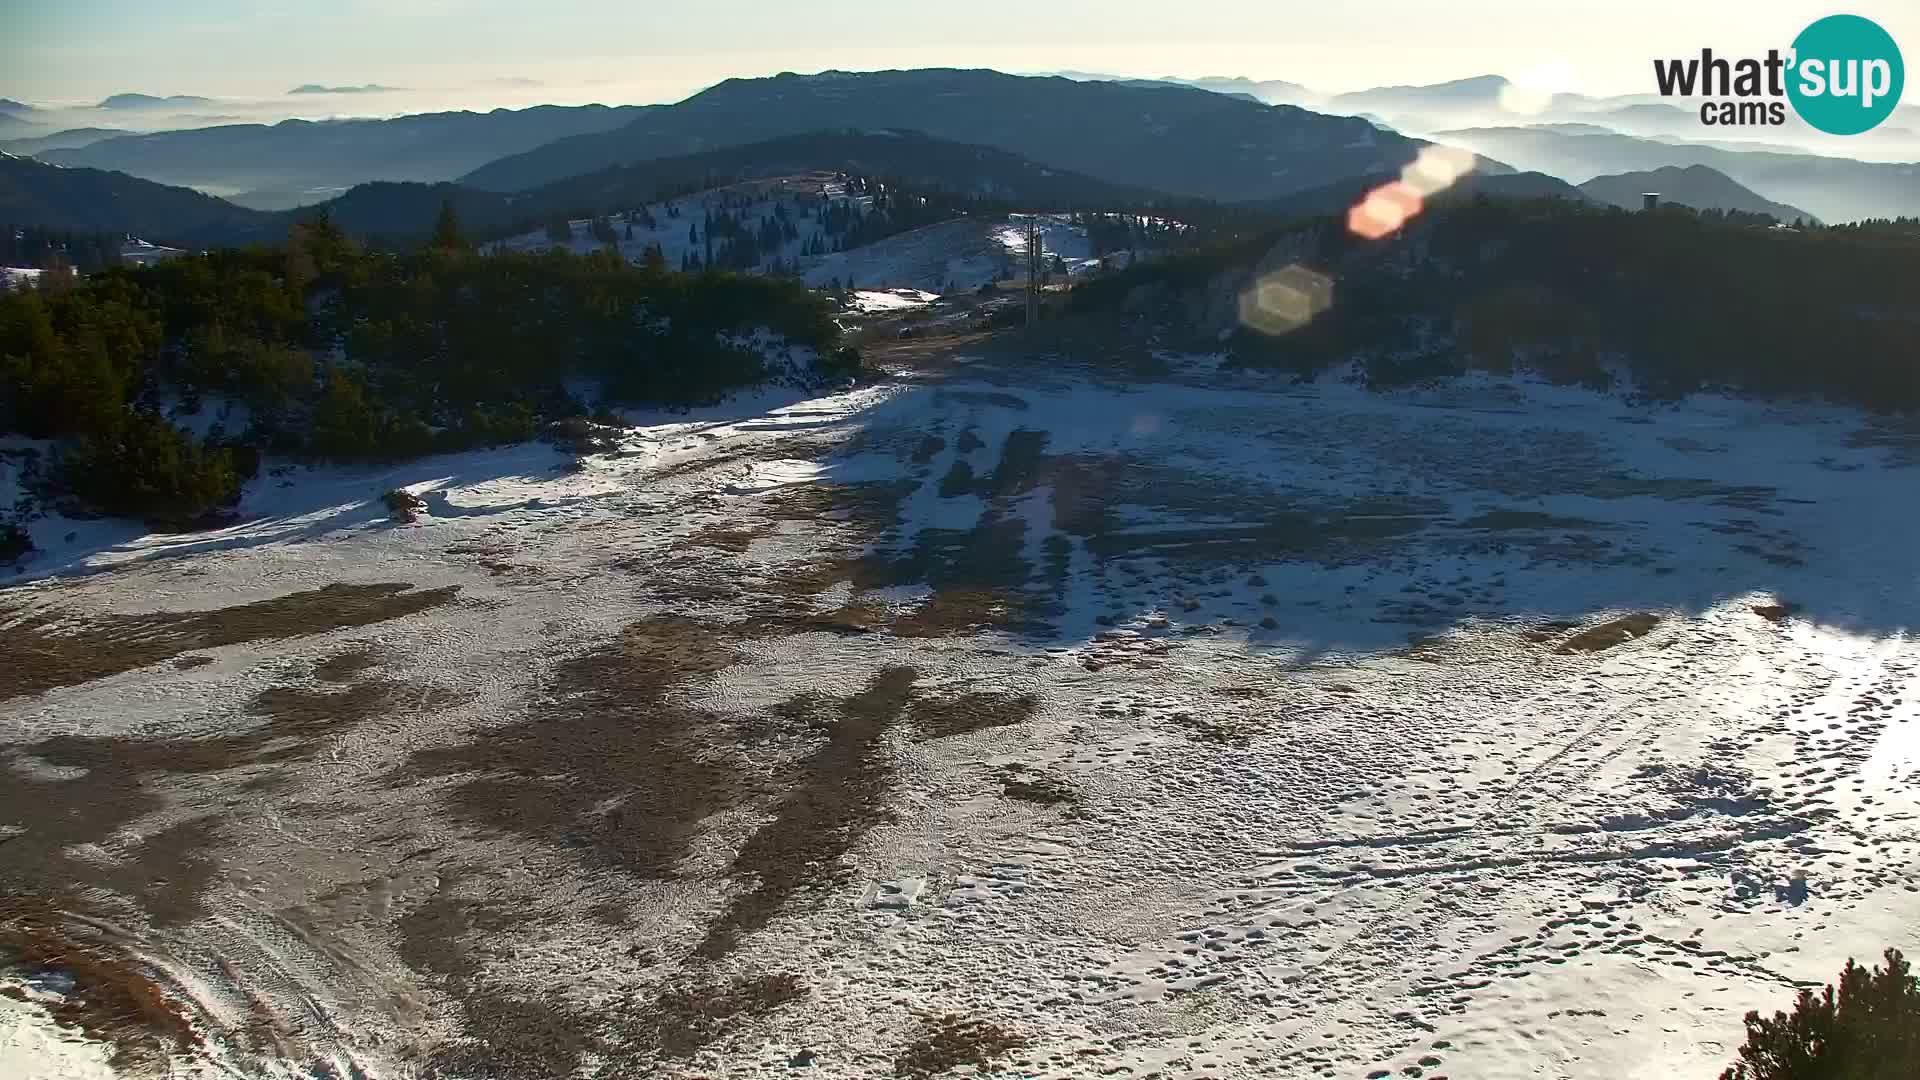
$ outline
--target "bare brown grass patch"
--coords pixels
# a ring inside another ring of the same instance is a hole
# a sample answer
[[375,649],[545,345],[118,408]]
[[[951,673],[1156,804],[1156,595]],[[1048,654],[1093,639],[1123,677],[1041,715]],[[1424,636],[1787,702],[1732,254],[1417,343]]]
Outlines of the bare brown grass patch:
[[1554,620],[1530,626],[1521,631],[1521,637],[1534,644],[1547,644],[1578,628],[1578,622],[1560,620]]
[[917,697],[907,709],[907,718],[917,729],[922,738],[932,740],[967,734],[991,728],[1016,725],[1029,720],[1037,709],[1038,701],[1032,694],[1011,694],[996,692],[973,692],[949,698]]
[[970,636],[992,629],[1011,629],[1017,624],[1025,606],[1025,598],[1010,589],[953,587],[937,589],[925,603],[891,620],[887,626],[896,636],[906,638],[926,638]]
[[[157,925],[185,923],[203,914],[201,898],[213,875],[221,821],[213,815],[180,821],[142,835],[135,823],[169,806],[168,786],[194,776],[311,759],[333,739],[361,723],[403,707],[411,709],[438,707],[458,699],[444,691],[373,679],[334,691],[288,686],[265,689],[248,705],[251,714],[265,721],[248,730],[197,737],[156,738],[61,735],[18,747],[0,759],[0,823],[21,822],[29,827],[6,844],[0,864],[0,891],[39,896],[97,887],[130,899]],[[105,846],[115,858],[100,861],[79,854],[89,845]]]
[[137,958],[102,941],[85,939],[55,904],[30,896],[0,898],[0,957],[25,974],[60,972],[72,980],[72,989],[59,1000],[45,1004],[56,1022],[81,1029],[88,1037],[113,1047],[112,1065],[129,1072],[163,1068],[171,1054],[192,1050],[202,1042],[187,1011],[171,996],[163,983]]
[[[861,692],[838,702],[826,744],[794,766],[792,782],[773,805],[773,819],[760,827],[739,850],[732,867],[732,876],[754,881],[747,891],[734,897],[695,950],[696,956],[711,960],[729,954],[740,937],[766,926],[793,895],[832,884],[844,874],[839,861],[886,813],[883,800],[891,782],[891,770],[883,750],[883,739],[908,704],[917,675],[913,668],[889,667],[877,674]],[[812,697],[803,709],[818,710],[823,702]]]
[[1073,803],[1077,799],[1072,787],[1062,779],[1048,773],[1033,771],[1017,764],[1003,767],[1000,777],[1003,792],[1009,799],[1044,806],[1052,806]]
[[431,1056],[432,1075],[519,1080],[530,1077],[570,1077],[576,1072],[582,1056],[603,1046],[595,1018],[563,1007],[555,1002],[485,989],[474,989],[461,998],[465,1019],[462,1039],[437,1048]]
[[638,1039],[642,1047],[661,1059],[687,1058],[717,1041],[744,1022],[768,1014],[807,995],[800,978],[790,973],[774,973],[739,978],[724,984],[670,988],[656,997],[627,1028],[630,1035]]
[[932,1077],[951,1069],[970,1065],[985,1071],[994,1071],[994,1061],[1026,1046],[1029,1040],[1013,1030],[986,1020],[949,1014],[930,1018],[924,1022],[922,1034],[900,1052],[894,1063],[894,1076],[914,1078]]
[[943,437],[933,434],[927,434],[920,439],[911,454],[911,463],[919,465],[930,464],[933,458],[939,454],[946,447],[946,442]]
[[1645,636],[1663,620],[1659,614],[1641,612],[1615,618],[1578,632],[1565,640],[1555,651],[1564,654],[1592,653],[1608,649]]
[[736,767],[717,748],[727,743],[712,737],[720,723],[707,711],[668,700],[676,688],[701,681],[737,661],[732,636],[706,623],[664,614],[637,621],[612,642],[561,664],[548,689],[550,698],[519,723],[474,731],[470,743],[418,752],[400,774],[405,779],[468,775],[450,794],[456,814],[470,822],[576,851],[582,858],[646,878],[669,878],[700,820],[736,799],[741,781]]
[[82,618],[42,609],[4,612],[9,621],[0,631],[0,700],[80,684],[172,659],[186,652],[262,640],[309,636],[403,617],[452,602],[457,586],[416,592],[406,583],[382,583],[362,585],[337,584],[242,605],[212,610]]
[[368,646],[356,646],[318,662],[314,668],[314,677],[322,682],[333,683],[349,682],[380,663],[379,652]]
[[697,531],[675,546],[683,548],[702,548],[736,554],[744,554],[750,547],[753,541],[771,534],[773,530],[771,524],[751,527],[710,525]]

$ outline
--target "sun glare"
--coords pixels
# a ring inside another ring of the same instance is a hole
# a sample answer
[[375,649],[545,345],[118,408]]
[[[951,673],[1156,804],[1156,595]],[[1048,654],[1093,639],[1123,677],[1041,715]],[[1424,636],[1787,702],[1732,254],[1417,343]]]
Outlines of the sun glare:
[[1276,336],[1296,331],[1331,306],[1333,291],[1332,281],[1324,275],[1296,263],[1262,276],[1241,295],[1240,315],[1243,325],[1263,333]]
[[1381,239],[1394,233],[1424,208],[1424,197],[1417,188],[1401,179],[1376,187],[1348,212],[1348,227],[1350,231],[1366,239]]

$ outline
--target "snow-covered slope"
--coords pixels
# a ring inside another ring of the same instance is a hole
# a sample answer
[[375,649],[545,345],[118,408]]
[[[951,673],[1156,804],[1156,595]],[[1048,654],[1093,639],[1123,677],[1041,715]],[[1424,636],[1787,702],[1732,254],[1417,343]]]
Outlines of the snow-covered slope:
[[803,263],[803,280],[811,287],[826,287],[835,283],[854,288],[912,288],[938,293],[971,290],[1010,274],[1012,262],[992,238],[994,227],[989,220],[959,219],[897,234],[874,243],[812,259]]
[[[1020,345],[826,398],[763,394],[688,415],[634,415],[617,451],[578,468],[541,446],[261,478],[232,529],[75,545],[30,567],[80,575],[4,591],[15,690],[0,702],[0,883],[15,896],[84,894],[111,926],[225,1052],[224,1076],[471,1074],[873,1078],[986,1063],[1017,1076],[1640,1078],[1716,1075],[1742,1037],[1740,1019],[1889,946],[1920,946],[1920,652],[1911,627],[1916,507],[1886,494],[1910,482],[1919,440],[1910,429],[1840,409],[1705,399],[1649,408],[1570,389],[1476,378],[1394,395],[1240,375],[1202,358],[1166,357],[1168,380],[1130,384]],[[397,487],[421,499],[419,521],[393,523],[377,499]]]
[[[723,242],[707,245],[707,215],[723,212],[737,217],[754,228],[781,212],[793,226],[795,236],[763,249],[755,269],[769,270],[777,259],[786,264],[802,259],[810,246],[830,247],[834,241],[823,226],[823,209],[871,211],[872,197],[848,192],[846,184],[828,176],[779,178],[735,184],[647,205],[652,222],[618,213],[610,218],[617,249],[623,258],[638,264],[649,247],[657,245],[673,269],[680,269],[688,255],[704,260],[726,246]],[[558,247],[583,255],[608,246],[593,235],[590,219],[572,219],[567,240],[558,241],[545,231],[531,232],[484,245],[482,251],[542,252]]]

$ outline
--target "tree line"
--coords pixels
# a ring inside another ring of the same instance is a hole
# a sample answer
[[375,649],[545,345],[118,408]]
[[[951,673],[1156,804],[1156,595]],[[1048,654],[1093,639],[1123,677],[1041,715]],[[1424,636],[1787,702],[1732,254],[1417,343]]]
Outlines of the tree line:
[[1226,343],[1233,362],[1312,374],[1355,360],[1371,383],[1385,386],[1482,370],[1531,370],[1554,379],[1606,387],[1624,375],[1638,392],[1668,398],[1706,389],[1769,397],[1810,395],[1884,412],[1920,409],[1920,308],[1911,287],[1920,277],[1920,232],[1895,224],[1787,229],[1766,216],[1668,207],[1649,213],[1585,206],[1562,200],[1476,199],[1433,207],[1388,240],[1365,241],[1331,218],[1291,222],[1098,278],[1075,290],[1069,306],[1083,312],[1149,308],[1164,333],[1191,331],[1174,297],[1231,283],[1250,284],[1249,272],[1280,253],[1329,281],[1331,301],[1325,310],[1284,334],[1237,326]]
[[125,236],[121,234],[15,225],[0,222],[0,266],[39,269],[57,269],[69,267],[80,273],[89,273],[122,263],[120,253]]
[[[45,495],[91,510],[174,525],[196,522],[232,503],[264,453],[331,461],[388,460],[531,438],[543,423],[584,411],[567,389],[574,377],[595,380],[605,400],[683,405],[706,402],[767,376],[764,357],[729,342],[761,326],[819,354],[824,370],[849,370],[858,358],[841,348],[826,300],[790,281],[717,272],[680,275],[660,265],[634,266],[609,253],[475,256],[448,209],[426,250],[405,255],[366,252],[323,216],[294,226],[283,247],[216,251],[141,268],[110,267],[57,290],[29,290],[0,297],[0,433],[55,441],[55,458],[39,471]],[[208,399],[232,404],[236,430],[211,429],[196,438],[171,419]]]

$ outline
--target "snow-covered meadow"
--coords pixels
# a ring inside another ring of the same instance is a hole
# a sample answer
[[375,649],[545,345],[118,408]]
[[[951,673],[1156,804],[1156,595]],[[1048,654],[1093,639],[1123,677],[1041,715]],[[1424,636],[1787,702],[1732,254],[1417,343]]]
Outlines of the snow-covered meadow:
[[[1889,946],[1920,947],[1920,700],[1912,626],[1920,591],[1912,487],[1920,433],[1843,410],[1706,398],[1655,407],[1553,386],[1477,379],[1381,395],[1333,379],[1303,387],[1177,357],[1162,380],[1121,383],[1063,360],[980,352],[825,398],[771,390],[696,414],[634,415],[619,448],[579,466],[544,445],[452,456],[379,471],[299,470],[258,481],[239,524],[209,535],[79,535],[33,564],[0,604],[109,641],[122,621],[393,582],[434,599],[376,619],[200,633],[178,655],[78,682],[57,671],[0,703],[0,760],[34,799],[0,803],[9,888],[55,891],[64,875],[101,875],[90,913],[192,1003],[215,1070],[234,1075],[562,1073],[866,1077],[988,1062],[1020,1077],[1716,1076],[1741,1038],[1740,1019]],[[45,1015],[8,1004],[0,1048],[47,1037]],[[391,521],[377,497],[400,487],[423,502],[416,522]],[[204,846],[182,857],[160,841],[191,823]],[[316,729],[288,703],[318,703],[336,719]]]

